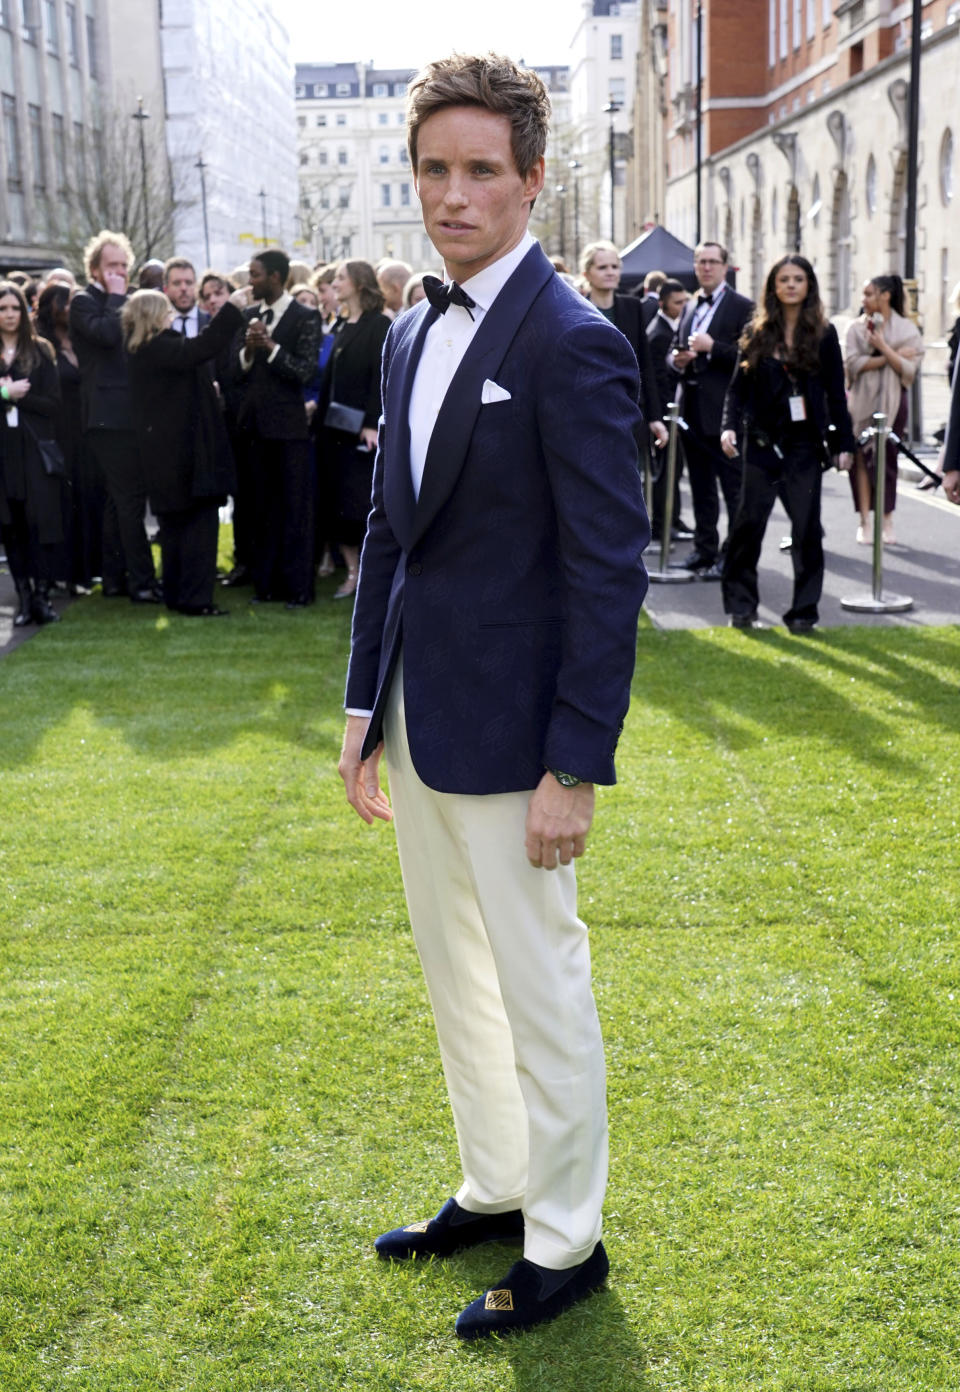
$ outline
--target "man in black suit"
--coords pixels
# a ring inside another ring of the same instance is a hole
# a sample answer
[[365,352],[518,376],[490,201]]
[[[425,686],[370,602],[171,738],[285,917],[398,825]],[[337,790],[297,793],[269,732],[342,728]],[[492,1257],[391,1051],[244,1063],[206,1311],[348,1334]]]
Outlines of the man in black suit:
[[725,281],[730,253],[717,242],[703,242],[694,249],[694,269],[701,290],[685,307],[675,336],[670,359],[672,370],[680,377],[680,407],[689,429],[682,437],[694,507],[694,549],[682,564],[705,580],[721,580],[720,550],[718,482],[731,520],[736,510],[741,482],[741,464],[726,457],[720,447],[721,421],[724,397],[736,365],[739,339],[754,310],[753,302],[733,290]]
[[196,271],[191,262],[184,257],[172,257],[164,265],[163,289],[174,310],[173,329],[188,338],[195,338],[210,321],[211,316],[198,305]]
[[[677,376],[668,366],[668,359],[684,307],[690,296],[680,281],[665,278],[661,283],[657,299],[657,312],[648,325],[646,331],[652,368],[663,408],[674,398],[678,384]],[[665,462],[661,456],[660,467],[653,482],[652,499],[652,534],[654,540],[659,540],[662,534],[666,477]],[[674,490],[674,504],[671,540],[690,540],[694,533],[681,518],[679,483],[682,461],[678,453]]]
[[[647,273],[643,281],[642,290],[634,292],[640,300],[642,320],[644,327],[648,327],[656,315],[660,307],[659,292],[667,277],[663,271],[655,270]],[[663,397],[664,402],[671,398]]]
[[134,603],[159,603],[161,599],[145,526],[146,490],[136,438],[120,313],[127,296],[129,268],[134,257],[125,234],[103,230],[88,243],[83,257],[89,284],[73,298],[70,308],[70,335],[80,368],[82,425],[92,457],[106,487],[108,500],[104,515],[102,580],[104,595],[128,594]]
[[254,583],[256,600],[284,599],[288,608],[299,608],[313,601],[313,571],[314,491],[310,473],[308,425],[302,390],[316,372],[322,324],[318,312],[297,303],[285,290],[290,259],[281,250],[267,249],[250,261],[250,286],[255,302],[245,313],[246,325],[243,336],[237,340],[241,394],[238,417],[242,446],[248,456],[255,507]]

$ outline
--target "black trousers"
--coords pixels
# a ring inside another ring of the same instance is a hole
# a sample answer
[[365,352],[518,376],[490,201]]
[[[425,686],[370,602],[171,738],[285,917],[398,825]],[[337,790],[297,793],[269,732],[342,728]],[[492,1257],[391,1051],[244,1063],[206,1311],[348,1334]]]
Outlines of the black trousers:
[[227,411],[224,418],[235,464],[236,482],[233,497],[233,531],[234,547],[233,558],[235,566],[242,566],[253,572],[256,544],[256,503],[252,437],[238,426],[234,415]]
[[7,557],[8,566],[15,583],[33,582],[44,585],[62,577],[57,573],[57,557],[62,548],[55,545],[44,544],[39,541],[36,529],[30,522],[26,505],[23,501],[8,499],[11,522],[0,527],[0,535]]
[[168,608],[196,610],[213,605],[219,531],[219,507],[215,501],[202,501],[188,510],[159,513],[161,549],[163,598]]
[[694,511],[694,550],[710,561],[717,559],[720,548],[718,526],[720,511],[718,492],[718,482],[726,507],[729,525],[736,513],[739,500],[742,470],[740,460],[730,460],[722,453],[719,435],[708,434],[701,428],[696,389],[685,392],[684,413],[689,429],[682,434],[683,453],[686,461]]
[[132,591],[147,589],[155,583],[155,569],[144,523],[147,498],[135,432],[122,430],[91,430],[86,437],[106,489],[109,501],[104,514],[103,543],[103,580],[106,587],[120,587],[126,570],[128,588]]
[[258,599],[270,598],[309,602],[314,596],[314,488],[307,440],[273,440],[251,436],[250,442],[256,524],[253,569],[255,592]]
[[792,606],[782,617],[788,623],[796,619],[818,620],[818,603],[822,593],[824,566],[820,509],[822,476],[821,455],[815,442],[802,441],[785,448],[785,458],[780,462],[773,453],[747,445],[740,502],[730,534],[724,563],[722,588],[725,612],[745,617],[755,612],[759,602],[757,569],[767,522],[775,500],[780,497],[792,522],[794,584]]

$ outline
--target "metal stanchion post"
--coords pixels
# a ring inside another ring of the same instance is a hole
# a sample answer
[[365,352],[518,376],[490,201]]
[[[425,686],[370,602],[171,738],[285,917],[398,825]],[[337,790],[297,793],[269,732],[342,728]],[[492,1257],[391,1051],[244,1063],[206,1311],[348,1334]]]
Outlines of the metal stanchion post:
[[670,537],[673,523],[673,504],[676,473],[676,458],[679,423],[679,409],[675,401],[667,405],[665,415],[668,428],[668,435],[664,503],[659,571],[648,571],[649,578],[652,582],[665,583],[679,583],[694,580],[693,571],[669,568]]
[[885,511],[885,492],[886,448],[888,431],[886,415],[878,412],[872,416],[873,426],[869,434],[873,437],[875,468],[873,551],[872,562],[872,595],[854,595],[841,598],[841,606],[849,610],[872,613],[903,612],[912,608],[913,598],[883,591],[883,530]]

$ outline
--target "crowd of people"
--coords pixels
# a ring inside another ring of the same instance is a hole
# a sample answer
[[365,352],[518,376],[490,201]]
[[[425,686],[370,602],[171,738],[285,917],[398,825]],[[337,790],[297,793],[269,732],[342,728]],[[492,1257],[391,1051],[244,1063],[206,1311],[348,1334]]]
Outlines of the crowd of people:
[[[302,608],[315,600],[316,580],[343,571],[334,599],[350,599],[356,591],[381,410],[381,356],[390,322],[425,298],[425,274],[400,261],[351,259],[312,267],[269,248],[233,271],[197,270],[186,257],[147,261],[134,273],[133,250],[124,234],[104,229],[85,247],[83,287],[60,267],[38,280],[14,272],[1,284],[0,534],[19,597],[15,626],[56,621],[51,595],[58,587],[158,605],[192,616],[221,617],[217,587],[251,586],[253,602]],[[632,294],[620,294],[621,262],[614,244],[597,240],[583,249],[576,274],[555,257],[555,271],[627,337],[640,368],[638,452],[649,481],[653,540],[661,541],[665,515],[666,404],[676,399],[683,426],[675,479],[670,542],[693,542],[681,564],[702,581],[718,581],[732,625],[759,628],[757,567],[767,520],[778,498],[791,518],[795,588],[785,622],[796,633],[816,625],[824,570],[820,508],[821,474],[832,463],[849,472],[859,542],[870,543],[876,461],[868,430],[875,410],[900,434],[924,347],[895,275],[876,276],[863,287],[862,313],[849,325],[843,348],[823,309],[814,268],[802,255],[785,255],[770,271],[759,308],[728,283],[728,251],[710,241],[695,250],[696,295],[662,272],[652,272]],[[893,542],[898,446],[887,443],[884,540]],[[232,504],[234,563],[227,574],[217,572],[220,509]],[[939,462],[951,497],[960,441],[954,427]],[[680,516],[680,475],[687,469],[693,521]],[[721,499],[728,517],[721,536]]]

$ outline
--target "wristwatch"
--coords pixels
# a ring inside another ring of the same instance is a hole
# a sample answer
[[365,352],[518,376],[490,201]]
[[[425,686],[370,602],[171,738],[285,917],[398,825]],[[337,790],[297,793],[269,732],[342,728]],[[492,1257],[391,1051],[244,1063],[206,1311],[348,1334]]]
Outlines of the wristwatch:
[[554,769],[550,768],[547,770],[564,788],[573,788],[580,785],[582,781],[580,778],[574,775]]

